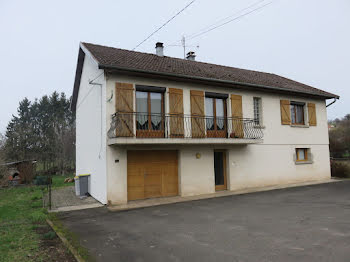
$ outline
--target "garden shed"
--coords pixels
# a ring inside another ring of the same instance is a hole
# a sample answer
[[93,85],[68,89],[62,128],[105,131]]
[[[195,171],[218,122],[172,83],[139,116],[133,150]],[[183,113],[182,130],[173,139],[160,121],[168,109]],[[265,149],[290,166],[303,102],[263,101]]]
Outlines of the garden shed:
[[36,160],[20,160],[22,161],[9,162],[1,165],[3,166],[7,169],[6,173],[7,173],[5,177],[7,177],[9,185],[16,185],[20,184],[29,183],[34,179],[35,175]]

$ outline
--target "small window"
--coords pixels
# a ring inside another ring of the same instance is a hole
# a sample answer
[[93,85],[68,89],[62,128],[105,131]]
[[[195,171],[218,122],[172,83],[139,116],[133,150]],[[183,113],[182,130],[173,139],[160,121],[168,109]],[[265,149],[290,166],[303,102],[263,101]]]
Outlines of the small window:
[[291,101],[290,105],[291,115],[291,124],[298,125],[303,125],[305,124],[304,119],[304,108],[305,104],[303,103],[295,102]]
[[262,123],[262,119],[261,98],[259,97],[255,97],[253,98],[254,114],[254,124],[257,125],[261,125]]
[[297,163],[299,161],[308,161],[308,149],[306,148],[296,148],[296,159]]

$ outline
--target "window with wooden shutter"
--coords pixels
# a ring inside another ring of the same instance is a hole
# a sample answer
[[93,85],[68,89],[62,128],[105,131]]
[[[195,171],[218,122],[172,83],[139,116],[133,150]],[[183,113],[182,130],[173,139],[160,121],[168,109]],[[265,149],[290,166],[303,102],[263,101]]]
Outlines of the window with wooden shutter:
[[282,125],[289,125],[291,124],[290,109],[290,101],[288,100],[280,100],[280,105],[281,117],[281,121]]
[[191,90],[190,93],[191,113],[191,120],[192,138],[204,138],[205,136],[205,127],[204,106],[204,92],[202,91]]
[[311,126],[315,126],[317,125],[316,112],[315,104],[313,103],[308,103],[308,113],[309,125]]
[[169,116],[170,132],[170,136],[174,138],[183,138],[184,136],[184,124],[183,103],[183,89],[169,88]]
[[244,136],[243,116],[242,107],[242,97],[241,95],[237,95],[231,94],[231,102],[232,122],[232,132],[231,137],[239,138],[243,138]]
[[133,128],[134,124],[133,117],[133,113],[134,89],[133,84],[127,83],[116,83],[115,93],[116,113],[119,115],[117,116],[116,135],[118,137],[130,137],[134,136]]

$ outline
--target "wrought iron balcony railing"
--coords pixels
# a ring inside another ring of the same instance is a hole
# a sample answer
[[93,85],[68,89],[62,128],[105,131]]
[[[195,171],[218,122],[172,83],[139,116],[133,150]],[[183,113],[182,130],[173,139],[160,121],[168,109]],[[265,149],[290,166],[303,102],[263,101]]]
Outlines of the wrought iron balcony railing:
[[112,120],[110,129],[108,132],[108,138],[125,137],[156,138],[229,138],[236,139],[260,139],[264,136],[261,127],[255,123],[253,119],[224,117],[215,117],[173,114],[158,114],[136,113],[116,113],[112,115]]

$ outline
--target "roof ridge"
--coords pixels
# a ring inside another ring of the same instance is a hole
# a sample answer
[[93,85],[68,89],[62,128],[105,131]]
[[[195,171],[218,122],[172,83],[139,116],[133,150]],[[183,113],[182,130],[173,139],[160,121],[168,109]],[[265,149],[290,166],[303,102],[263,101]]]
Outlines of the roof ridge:
[[[228,68],[231,69],[235,69],[253,72],[266,74],[273,75],[280,77],[282,76],[280,76],[272,73],[261,71],[248,69],[244,68],[234,67],[235,66],[222,65],[213,63],[203,62],[204,61],[189,60],[176,57],[168,56],[163,55],[164,58],[175,59],[182,62],[185,62],[197,64],[205,64],[211,66],[211,65],[215,66]],[[124,51],[135,53],[143,54],[147,55],[151,55],[157,57],[161,57],[153,53],[143,52],[126,49],[108,46],[97,44],[82,42],[82,44],[86,44],[96,46]]]

